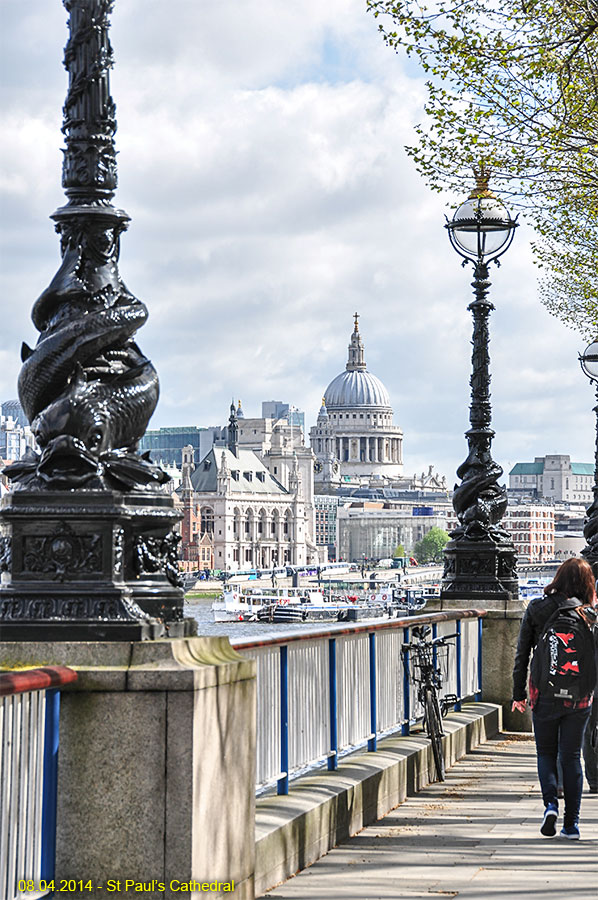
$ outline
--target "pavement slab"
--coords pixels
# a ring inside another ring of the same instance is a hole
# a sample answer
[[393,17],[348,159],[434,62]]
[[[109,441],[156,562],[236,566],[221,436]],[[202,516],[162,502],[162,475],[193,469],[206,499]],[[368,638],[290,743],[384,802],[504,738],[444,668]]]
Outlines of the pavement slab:
[[432,784],[408,799],[380,821],[368,827],[283,884],[263,895],[271,900],[421,900],[437,897],[455,897],[466,900],[598,900],[598,795],[588,795],[585,782],[580,821],[581,840],[547,839],[538,834],[543,811],[536,771],[535,747],[531,736],[502,734],[469,753],[449,770],[444,784]]

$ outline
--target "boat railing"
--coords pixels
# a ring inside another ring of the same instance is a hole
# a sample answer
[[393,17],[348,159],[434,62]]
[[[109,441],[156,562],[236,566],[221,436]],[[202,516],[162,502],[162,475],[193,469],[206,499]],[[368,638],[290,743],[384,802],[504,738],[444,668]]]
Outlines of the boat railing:
[[256,784],[258,793],[276,784],[279,795],[289,793],[289,780],[309,768],[320,764],[336,770],[340,757],[364,745],[373,753],[381,736],[395,732],[407,734],[423,713],[403,668],[401,649],[414,625],[431,624],[433,637],[455,634],[454,649],[442,662],[444,669],[443,694],[457,695],[456,710],[464,699],[480,700],[482,687],[482,617],[486,614],[479,610],[455,610],[352,625],[333,625],[256,640],[252,638],[231,640],[238,653],[256,659],[257,677],[257,759]]
[[76,671],[62,666],[50,666],[35,669],[0,672],[0,897],[10,900],[32,900],[53,893],[56,822],[56,799],[60,688],[78,678]]

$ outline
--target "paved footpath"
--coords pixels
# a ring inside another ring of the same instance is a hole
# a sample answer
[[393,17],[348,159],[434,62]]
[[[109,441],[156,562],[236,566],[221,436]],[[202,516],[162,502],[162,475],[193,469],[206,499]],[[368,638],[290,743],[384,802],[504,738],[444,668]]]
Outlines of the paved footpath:
[[547,839],[539,835],[542,804],[537,780],[534,742],[516,735],[502,735],[479,747],[449,769],[444,785],[432,784],[375,824],[367,827],[298,875],[264,895],[271,900],[422,900],[438,895],[476,900],[511,900],[524,897],[533,900],[598,900],[598,795],[588,795],[585,780],[580,823],[581,841],[571,841],[558,837]]

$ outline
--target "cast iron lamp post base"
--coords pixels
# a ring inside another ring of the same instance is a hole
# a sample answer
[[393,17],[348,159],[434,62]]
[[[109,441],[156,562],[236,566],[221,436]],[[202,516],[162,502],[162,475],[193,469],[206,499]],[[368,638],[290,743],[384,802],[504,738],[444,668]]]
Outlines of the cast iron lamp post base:
[[518,582],[516,574],[516,560],[514,548],[508,539],[503,543],[492,540],[471,541],[466,539],[450,540],[444,549],[445,563],[442,583],[441,598],[444,607],[447,603],[460,605],[464,602],[481,606],[487,609],[502,608],[512,601],[517,601],[518,593]]
[[0,590],[0,620],[3,640],[138,640],[165,636],[178,637],[185,633],[187,624],[183,620],[183,593],[178,584],[177,559],[178,541],[171,528],[180,517],[168,495],[157,492],[133,492],[126,494],[115,491],[38,492],[20,490],[5,496],[1,519],[8,533],[3,537],[4,554],[1,565],[5,572]]

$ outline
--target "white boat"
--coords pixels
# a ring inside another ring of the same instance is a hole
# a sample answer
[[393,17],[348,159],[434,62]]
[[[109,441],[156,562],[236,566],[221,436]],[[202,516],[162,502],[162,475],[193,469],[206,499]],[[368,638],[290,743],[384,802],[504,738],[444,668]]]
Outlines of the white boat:
[[542,578],[538,578],[534,577],[520,580],[519,587],[519,594],[522,599],[530,599],[542,596],[545,586],[550,583],[551,579],[546,577]]
[[426,602],[423,590],[400,590],[394,585],[379,585],[363,594],[351,588],[342,590],[298,588],[264,589],[255,588],[247,589],[229,585],[212,605],[215,622],[250,621],[293,622],[329,620],[340,621],[356,621],[361,619],[396,615],[401,612],[422,609]]
[[285,605],[298,605],[305,600],[306,591],[298,588],[264,589],[255,588],[245,589],[235,585],[229,585],[223,591],[222,596],[211,605],[215,622],[248,621],[256,621],[258,612],[262,609],[278,604]]

